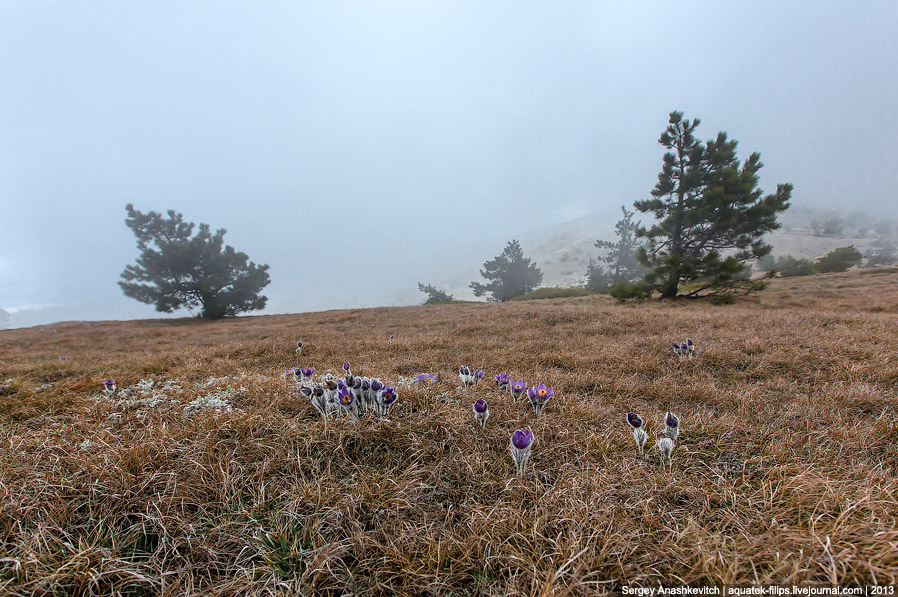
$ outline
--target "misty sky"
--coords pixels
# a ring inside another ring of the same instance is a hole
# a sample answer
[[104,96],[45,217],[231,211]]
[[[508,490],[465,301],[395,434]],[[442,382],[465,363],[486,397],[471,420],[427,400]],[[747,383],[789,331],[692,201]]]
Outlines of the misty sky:
[[422,300],[417,281],[438,283],[448,267],[470,267],[473,281],[479,265],[516,237],[527,251],[547,225],[589,213],[608,214],[610,230],[621,206],[647,196],[655,182],[664,150],[656,143],[672,109],[700,119],[703,140],[724,129],[739,142],[741,159],[756,150],[762,154],[761,188],[770,193],[782,181],[795,184],[794,205],[846,206],[895,215],[898,183],[898,1],[840,2],[505,2],[412,0],[403,2],[51,2],[0,0],[0,305],[9,310],[91,304],[109,318],[154,317],[153,308],[124,297],[116,283],[121,270],[138,255],[133,234],[124,224],[126,202],[144,211],[175,209],[190,220],[229,230],[225,241],[270,267],[269,312],[412,303]]

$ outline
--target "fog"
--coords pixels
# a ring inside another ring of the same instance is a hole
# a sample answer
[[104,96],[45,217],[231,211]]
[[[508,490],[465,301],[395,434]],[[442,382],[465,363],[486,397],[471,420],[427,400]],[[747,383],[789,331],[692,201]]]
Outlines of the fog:
[[761,188],[770,193],[782,182],[794,183],[793,205],[854,209],[895,218],[898,180],[897,2],[872,0],[850,8],[843,2],[720,3],[716,2],[465,2],[459,1],[224,3],[220,2],[41,2],[12,0],[0,4],[0,305],[27,325],[65,319],[122,319],[160,316],[151,307],[124,297],[116,283],[123,268],[138,256],[134,237],[124,223],[126,202],[143,211],[175,209],[191,221],[229,230],[225,242],[270,266],[267,313],[421,303],[417,281],[448,287],[480,278],[477,269],[515,237],[527,252],[565,221],[588,215],[596,224],[596,238],[610,233],[623,205],[648,196],[660,169],[663,150],[656,142],[673,109],[701,119],[700,138],[710,139],[721,129],[738,141],[741,159],[756,151],[762,155]]

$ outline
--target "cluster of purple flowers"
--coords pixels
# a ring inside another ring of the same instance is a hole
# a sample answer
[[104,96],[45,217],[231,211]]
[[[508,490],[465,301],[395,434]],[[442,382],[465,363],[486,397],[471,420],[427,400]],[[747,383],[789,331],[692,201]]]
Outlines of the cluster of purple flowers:
[[485,372],[481,369],[474,369],[470,368],[466,365],[462,365],[459,370],[459,376],[463,383],[466,390],[469,385],[476,386],[483,377]]
[[671,343],[675,354],[681,359],[685,358],[692,359],[695,353],[695,344],[691,338],[687,338],[683,343]]
[[[663,420],[665,426],[661,436],[655,444],[662,462],[671,463],[673,451],[675,447],[675,442],[679,434],[679,418],[668,410]],[[630,412],[626,416],[627,421],[633,430],[633,434],[640,456],[644,456],[643,447],[648,439],[648,435],[644,427],[644,423],[642,419],[638,414]]]
[[323,376],[320,382],[314,382],[314,368],[298,368],[286,370],[292,374],[301,394],[309,399],[316,410],[325,418],[344,412],[354,420],[370,413],[386,417],[398,397],[397,389],[377,379],[353,375],[348,362],[342,365],[345,375],[338,379],[330,373]]
[[438,376],[433,374],[421,373],[416,377],[416,381],[426,386],[431,386],[437,383],[439,380]]

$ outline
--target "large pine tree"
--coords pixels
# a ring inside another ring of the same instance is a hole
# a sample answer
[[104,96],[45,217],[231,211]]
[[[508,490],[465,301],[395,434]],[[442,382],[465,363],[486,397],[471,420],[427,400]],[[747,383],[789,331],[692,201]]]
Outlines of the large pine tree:
[[717,138],[704,143],[696,139],[694,132],[701,120],[683,119],[683,112],[670,113],[669,125],[658,141],[668,149],[651,198],[633,203],[639,211],[652,213],[657,221],[649,228],[640,227],[636,235],[647,239],[647,245],[639,251],[640,262],[652,269],[646,278],[661,294],[662,298],[675,298],[684,283],[700,283],[688,293],[695,294],[710,288],[725,288],[746,275],[746,262],[767,255],[772,248],[761,240],[764,234],[780,227],[776,216],[788,208],[792,184],[779,184],[775,193],[765,196],[758,187],[758,172],[763,165],[757,152],[740,164],[736,154],[737,141],[728,139],[726,132],[718,133]]
[[542,281],[542,272],[530,259],[524,257],[522,248],[517,240],[511,240],[502,253],[494,259],[484,263],[484,268],[480,273],[486,279],[491,281],[487,284],[472,282],[470,286],[478,298],[488,292],[493,296],[488,300],[502,302],[534,290]]
[[119,284],[126,296],[148,304],[154,304],[157,311],[170,312],[178,308],[200,309],[199,317],[206,319],[217,319],[242,312],[264,308],[268,299],[259,292],[270,283],[267,265],[258,265],[248,260],[248,255],[223,244],[224,228],[212,234],[208,225],[201,222],[198,232],[193,236],[194,223],[183,222],[182,214],[169,210],[167,219],[157,212],[142,213],[128,203],[126,224],[134,232],[141,253],[134,264],[128,265],[122,273]]

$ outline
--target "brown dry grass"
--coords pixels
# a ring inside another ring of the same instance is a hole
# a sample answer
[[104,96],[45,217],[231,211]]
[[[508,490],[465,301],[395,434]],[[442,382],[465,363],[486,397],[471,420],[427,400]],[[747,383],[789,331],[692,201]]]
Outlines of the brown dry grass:
[[[895,583],[898,569],[898,418],[895,408],[898,385],[898,273],[837,274],[776,281],[769,291],[731,306],[650,301],[622,305],[597,297],[500,304],[466,304],[243,318],[224,322],[165,321],[73,323],[0,333],[0,379],[14,379],[0,398],[0,590],[6,594],[482,594],[589,594],[617,590],[624,584]],[[346,359],[358,371],[391,381],[425,371],[446,379],[438,389],[403,388],[388,421],[324,422],[280,377],[285,367],[301,364],[334,370]],[[680,415],[682,429],[671,471],[637,457],[624,416],[631,409],[646,417],[653,444],[665,408]],[[495,390],[490,378],[500,371],[553,385],[558,395],[539,419]],[[98,397],[99,382],[113,376],[122,388],[144,379],[175,380],[183,387],[154,409],[133,400]],[[233,412],[184,415],[184,405],[206,391],[193,386],[208,376],[240,376]],[[526,473],[516,479],[508,448],[511,431],[530,425],[537,438]],[[487,380],[465,395],[454,372],[462,362],[487,369]],[[666,346],[688,335],[696,340],[702,355],[692,362],[677,362]],[[475,428],[470,406],[476,396],[489,400],[492,416],[483,432]],[[298,337],[308,346],[300,359],[292,351]]]

